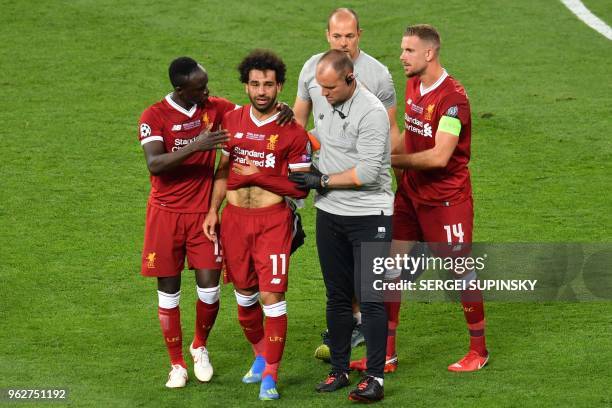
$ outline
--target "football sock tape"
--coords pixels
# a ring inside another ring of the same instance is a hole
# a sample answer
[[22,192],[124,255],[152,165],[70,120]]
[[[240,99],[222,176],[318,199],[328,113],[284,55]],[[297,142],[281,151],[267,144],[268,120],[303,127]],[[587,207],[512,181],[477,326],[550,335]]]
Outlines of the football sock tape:
[[180,290],[174,294],[169,294],[158,290],[158,307],[166,309],[171,309],[175,308],[179,306],[180,299],[180,295],[181,291]]
[[269,305],[264,305],[263,308],[264,313],[266,317],[279,317],[286,314],[287,312],[286,301],[283,301]]
[[197,294],[199,299],[203,302],[207,304],[212,304],[216,303],[219,299],[220,291],[220,285],[212,288],[201,288],[196,285]]
[[258,302],[259,298],[259,292],[257,292],[251,295],[243,295],[236,291],[234,291],[238,305],[245,307],[249,307],[254,305],[254,304]]

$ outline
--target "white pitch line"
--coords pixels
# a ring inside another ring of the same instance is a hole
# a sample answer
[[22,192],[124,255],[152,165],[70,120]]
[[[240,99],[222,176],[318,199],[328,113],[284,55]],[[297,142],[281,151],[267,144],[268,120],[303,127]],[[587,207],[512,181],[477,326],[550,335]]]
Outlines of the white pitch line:
[[612,28],[609,26],[602,20],[595,15],[579,0],[561,0],[562,3],[575,15],[590,27],[598,32],[608,39],[612,41]]

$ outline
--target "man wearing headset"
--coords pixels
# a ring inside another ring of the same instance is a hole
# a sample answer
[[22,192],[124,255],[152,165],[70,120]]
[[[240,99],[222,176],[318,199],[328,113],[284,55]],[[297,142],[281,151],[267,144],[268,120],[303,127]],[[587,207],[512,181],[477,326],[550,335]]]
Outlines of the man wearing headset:
[[316,79],[327,105],[320,110],[313,133],[321,143],[319,171],[292,173],[288,177],[302,189],[318,189],[314,204],[317,209],[316,232],[317,247],[327,295],[326,317],[329,334],[332,370],[326,379],[317,386],[318,392],[332,392],[349,385],[349,362],[353,324],[352,301],[355,296],[359,302],[363,320],[362,328],[367,348],[367,365],[363,379],[349,395],[350,400],[373,402],[384,398],[383,383],[387,334],[387,316],[382,299],[371,299],[361,296],[361,251],[363,243],[372,242],[386,243],[391,241],[391,221],[393,209],[393,195],[391,186],[390,161],[389,120],[383,103],[355,79],[353,61],[341,50],[330,50],[321,56],[316,66]]
[[[358,15],[354,10],[347,8],[339,8],[332,11],[328,18],[326,36],[331,49],[343,51],[352,61],[354,65],[354,74],[358,81],[381,101],[387,113],[390,125],[389,132],[392,153],[400,153],[404,142],[395,119],[396,113],[396,95],[392,78],[388,68],[380,62],[359,48],[359,43],[362,31],[360,27]],[[323,53],[319,53],[313,56],[306,61],[300,73],[298,84],[297,96],[293,108],[296,121],[307,129],[309,117],[312,111],[316,126],[328,104],[315,77],[316,67]],[[387,340],[387,346],[385,372],[392,372],[396,370],[398,362],[395,344],[395,335],[399,320],[399,302],[390,302],[386,304],[389,321],[389,336]],[[355,324],[350,346],[355,347],[363,342],[363,336],[361,332],[361,314],[356,302],[353,306],[353,313]],[[322,334],[324,343],[315,350],[315,357],[324,360],[329,359],[328,338],[328,331]],[[351,364],[351,369],[365,370],[365,361],[361,360]],[[318,150],[321,141],[311,136],[311,142],[314,150]],[[399,181],[402,172],[398,170],[396,176]]]

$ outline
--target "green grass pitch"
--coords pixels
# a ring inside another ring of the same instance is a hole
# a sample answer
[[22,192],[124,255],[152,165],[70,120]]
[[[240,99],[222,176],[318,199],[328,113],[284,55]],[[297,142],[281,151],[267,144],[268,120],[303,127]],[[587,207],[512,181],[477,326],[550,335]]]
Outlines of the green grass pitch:
[[[211,92],[243,104],[247,101],[235,67],[252,47],[272,48],[285,59],[289,75],[281,99],[293,104],[299,70],[308,56],[328,48],[324,38],[325,19],[332,7],[353,6],[360,14],[363,31],[361,47],[388,66],[394,78],[402,113],[405,80],[399,62],[401,33],[407,24],[429,21],[442,31],[442,63],[468,90],[473,111],[472,176],[475,194],[475,242],[611,242],[612,210],[609,197],[612,151],[610,136],[612,43],[581,22],[558,1],[407,1],[291,2],[170,2],[89,0],[0,2],[0,10],[0,120],[2,150],[0,193],[0,388],[69,387],[68,405],[81,407],[190,406],[259,406],[256,387],[240,383],[252,355],[238,325],[231,287],[223,287],[221,311],[208,345],[216,372],[212,384],[202,385],[193,380],[183,390],[166,390],[164,384],[169,366],[156,315],[155,280],[139,277],[139,265],[149,181],[135,126],[143,109],[168,93],[167,64],[176,56],[191,55],[208,68]],[[448,373],[446,367],[465,353],[469,336],[458,304],[410,302],[403,307],[399,332],[400,370],[385,380],[386,406],[444,407],[611,406],[610,377],[612,370],[612,305],[604,301],[587,303],[487,303],[488,341],[493,358],[486,369],[466,376]],[[289,334],[280,377],[281,406],[347,406],[347,392],[318,396],[313,388],[329,368],[312,357],[324,324],[324,290],[314,244],[314,213],[311,202],[303,214],[308,237],[306,246],[292,259],[288,298]],[[182,318],[186,350],[193,333],[195,289],[190,272],[183,274]],[[611,25],[612,9],[607,0],[585,0],[585,4]]]

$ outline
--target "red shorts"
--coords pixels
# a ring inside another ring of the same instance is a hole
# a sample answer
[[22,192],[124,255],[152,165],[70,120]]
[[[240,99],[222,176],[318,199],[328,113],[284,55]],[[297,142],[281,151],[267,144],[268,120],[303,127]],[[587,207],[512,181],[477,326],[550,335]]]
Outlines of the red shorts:
[[232,282],[236,288],[245,289],[258,286],[260,291],[273,292],[286,292],[287,288],[290,253],[292,237],[293,219],[292,212],[285,202],[262,208],[242,208],[228,204],[223,210],[220,235],[225,257],[226,272],[225,277],[226,282]]
[[416,203],[405,193],[398,190],[395,196],[393,222],[393,239],[407,241],[420,241],[432,243],[457,244],[462,243],[468,244],[472,242],[473,226],[473,202],[472,198],[451,206],[433,206]]
[[187,257],[189,269],[220,269],[222,265],[222,259],[219,245],[208,240],[204,235],[202,225],[207,213],[178,213],[166,211],[148,204],[147,209],[144,245],[142,255],[142,261],[141,274],[145,276],[167,277],[179,275],[183,271],[185,264],[185,257]]

